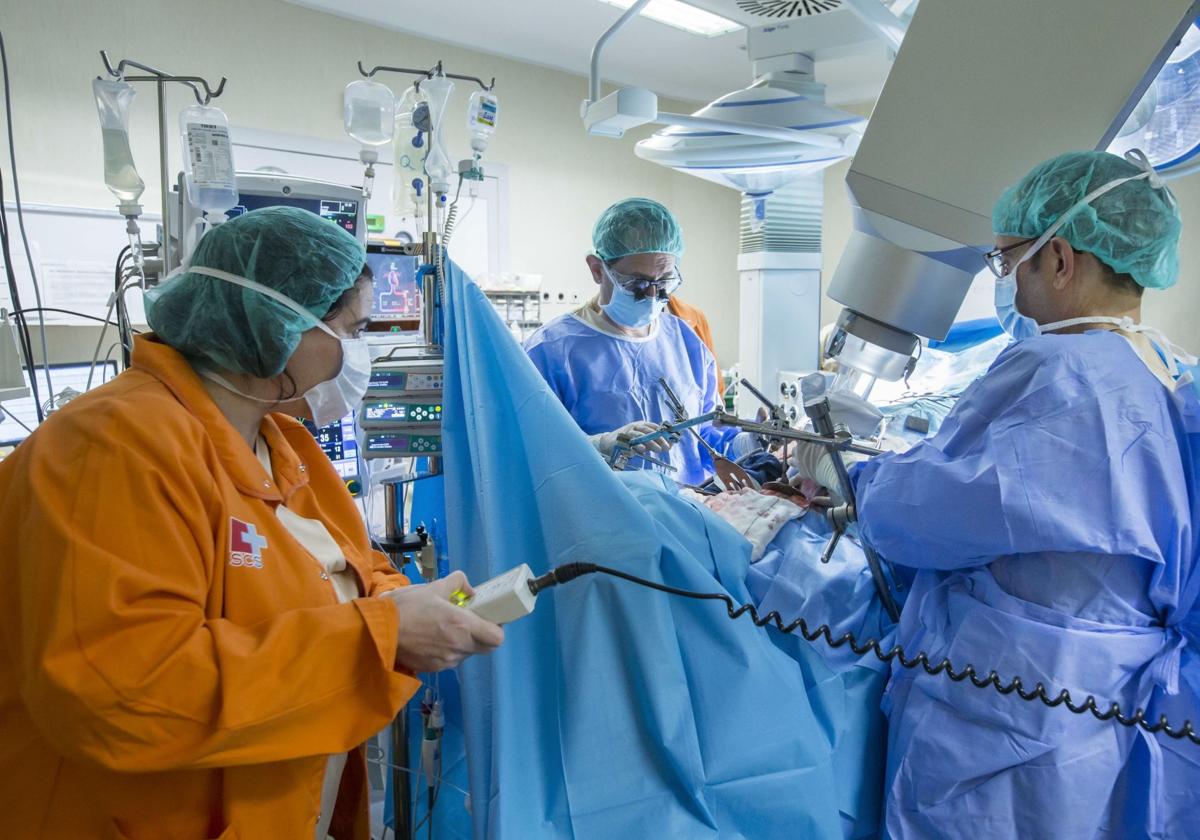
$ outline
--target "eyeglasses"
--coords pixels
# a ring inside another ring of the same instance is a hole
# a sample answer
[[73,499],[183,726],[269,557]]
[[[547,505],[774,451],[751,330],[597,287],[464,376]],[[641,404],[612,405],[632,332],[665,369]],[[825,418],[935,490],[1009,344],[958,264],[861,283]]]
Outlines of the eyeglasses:
[[1010,271],[1007,252],[1035,241],[1037,237],[1026,239],[1005,247],[992,250],[984,254],[983,258],[988,267],[997,278],[1002,278]]
[[682,284],[683,278],[678,269],[674,268],[660,277],[652,278],[636,275],[627,275],[616,271],[605,264],[604,269],[610,279],[625,290],[634,294],[637,299],[652,297],[664,298],[675,292]]

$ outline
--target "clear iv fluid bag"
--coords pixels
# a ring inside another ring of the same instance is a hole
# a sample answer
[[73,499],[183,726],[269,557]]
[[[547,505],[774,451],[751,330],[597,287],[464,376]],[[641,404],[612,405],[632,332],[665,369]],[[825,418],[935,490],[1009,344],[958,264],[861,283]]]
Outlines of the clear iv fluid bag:
[[411,85],[404,93],[396,105],[394,124],[393,149],[393,183],[392,194],[394,211],[399,215],[408,215],[411,211],[419,215],[421,209],[419,199],[412,190],[412,180],[419,175],[420,159],[423,155],[424,141],[418,139],[420,133],[413,123],[413,112],[424,99]]
[[448,101],[454,87],[453,82],[444,76],[436,76],[421,83],[422,92],[427,96],[432,128],[428,151],[425,161],[425,171],[429,178],[431,187],[436,194],[444,194],[449,191],[452,168],[451,162],[445,146],[444,131],[444,118]]
[[136,171],[129,143],[129,110],[137,92],[131,84],[121,81],[97,78],[93,80],[93,90],[97,106],[102,135],[105,183],[120,203],[123,213],[127,206],[136,205],[145,188],[144,182]]
[[221,214],[239,203],[228,118],[221,109],[210,106],[193,105],[180,113],[180,125],[184,163],[184,171],[189,203],[206,213]]
[[476,91],[471,97],[468,109],[467,122],[467,129],[472,150],[479,154],[484,152],[496,128],[498,113],[498,98],[490,92],[482,91]]
[[389,88],[381,83],[359,80],[347,85],[344,92],[344,127],[349,136],[367,146],[380,146],[392,139],[395,114],[395,96]]

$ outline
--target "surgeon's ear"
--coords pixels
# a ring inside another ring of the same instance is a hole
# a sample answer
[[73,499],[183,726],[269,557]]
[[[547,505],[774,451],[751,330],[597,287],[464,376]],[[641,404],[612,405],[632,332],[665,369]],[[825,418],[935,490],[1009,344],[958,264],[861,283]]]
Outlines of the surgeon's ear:
[[1052,272],[1052,284],[1054,289],[1062,290],[1074,279],[1078,264],[1074,250],[1068,241],[1061,237],[1053,237],[1045,248],[1046,258]]
[[587,255],[586,260],[594,281],[598,285],[602,285],[604,280],[603,267],[603,263],[599,258],[594,255]]

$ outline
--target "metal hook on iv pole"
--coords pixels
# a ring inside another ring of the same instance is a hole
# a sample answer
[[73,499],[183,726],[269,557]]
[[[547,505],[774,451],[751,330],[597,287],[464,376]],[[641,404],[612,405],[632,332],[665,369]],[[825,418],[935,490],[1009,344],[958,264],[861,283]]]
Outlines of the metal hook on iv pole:
[[[100,54],[105,70],[110,77],[126,82],[152,82],[156,84],[159,151],[159,179],[162,234],[160,256],[163,266],[170,268],[173,262],[172,255],[173,250],[170,233],[170,187],[167,148],[166,83],[180,83],[191,89],[200,106],[207,106],[212,100],[222,94],[227,80],[223,76],[215,89],[204,79],[196,76],[178,76],[166,73],[150,66],[130,59],[122,59],[114,69],[106,50],[101,50]],[[133,67],[150,75],[144,76],[125,76],[126,67]],[[203,87],[203,95],[197,85]]]
[[[438,62],[434,67],[427,70],[378,65],[368,71],[360,60],[357,64],[358,70],[364,78],[370,78],[380,72],[392,72],[426,78],[432,78],[436,75],[442,75],[448,78],[477,83],[484,90],[490,92],[495,88],[495,76],[490,83],[486,83],[478,77],[444,72],[442,62]],[[415,84],[419,90],[420,78]]]
[[[222,94],[227,81],[226,77],[222,77],[215,89],[203,77],[173,75],[130,59],[122,59],[114,68],[105,50],[101,50],[100,54],[106,71],[113,78],[131,82],[147,81],[160,82],[175,82],[183,84],[191,89],[199,105],[207,105]],[[127,76],[125,71],[128,66],[141,70],[150,75],[144,77],[136,76]],[[203,87],[203,94],[197,86]]]

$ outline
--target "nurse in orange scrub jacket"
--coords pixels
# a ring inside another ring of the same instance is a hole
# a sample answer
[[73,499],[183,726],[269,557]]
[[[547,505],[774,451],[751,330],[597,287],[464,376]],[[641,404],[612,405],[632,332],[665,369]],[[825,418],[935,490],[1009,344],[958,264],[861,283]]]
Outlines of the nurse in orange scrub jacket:
[[371,358],[363,338],[372,295],[362,245],[339,227],[301,209],[271,208],[248,213],[211,230],[198,244],[191,267],[147,295],[147,314],[154,333],[137,337],[130,370],[61,409],[0,464],[0,700],[0,836],[30,838],[368,838],[369,828],[363,742],[386,725],[420,685],[413,674],[450,667],[501,644],[503,631],[448,602],[453,589],[470,589],[460,572],[427,586],[412,586],[372,548],[353,500],[320,448],[295,415],[323,423],[342,416],[362,397]]

